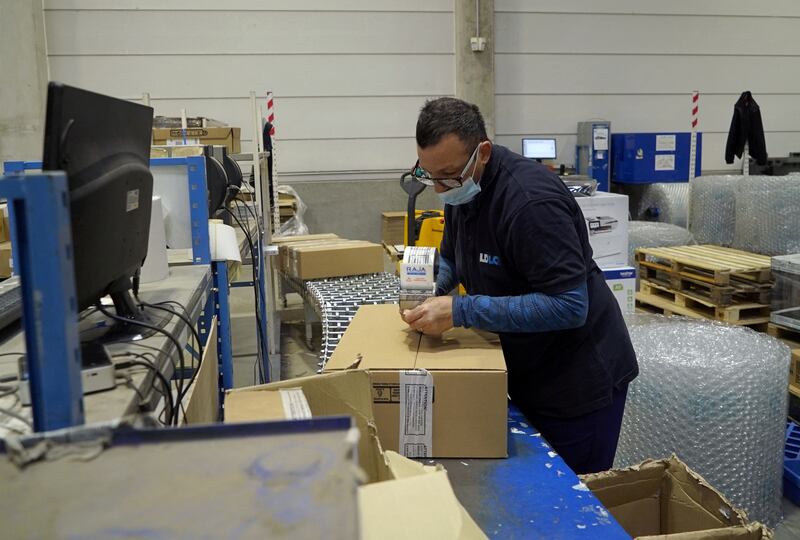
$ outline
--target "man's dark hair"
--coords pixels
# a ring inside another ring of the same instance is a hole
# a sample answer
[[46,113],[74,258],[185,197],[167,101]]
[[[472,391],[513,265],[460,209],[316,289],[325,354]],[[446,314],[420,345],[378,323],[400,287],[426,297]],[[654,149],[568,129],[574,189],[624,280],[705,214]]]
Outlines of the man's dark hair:
[[484,120],[477,106],[462,100],[450,97],[444,97],[427,101],[421,110],[416,127],[416,141],[419,147],[424,148],[437,144],[444,136],[455,133],[468,148],[473,148],[483,141],[488,139]]

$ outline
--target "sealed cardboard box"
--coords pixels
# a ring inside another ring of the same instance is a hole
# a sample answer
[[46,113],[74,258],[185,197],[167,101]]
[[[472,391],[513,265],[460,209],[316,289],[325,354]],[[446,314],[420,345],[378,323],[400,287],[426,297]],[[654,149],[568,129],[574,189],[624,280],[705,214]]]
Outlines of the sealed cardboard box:
[[185,143],[184,140],[184,130],[177,128],[153,128],[152,132],[153,136],[152,144],[158,146],[166,145],[187,144],[220,145],[226,146],[229,153],[241,153],[241,143],[240,128],[236,127],[194,127],[185,129]]
[[382,242],[392,246],[401,244],[405,245],[405,239],[404,235],[405,228],[406,212],[396,211],[382,213]]
[[9,217],[8,208],[6,204],[2,204],[0,207],[0,242],[5,242],[11,240],[11,235]]
[[381,245],[363,241],[338,241],[334,240],[317,245],[297,245],[289,248],[289,275],[298,279],[304,280],[367,274],[384,272],[383,249]]
[[272,244],[278,247],[278,258],[275,266],[282,271],[286,271],[288,265],[287,261],[288,253],[288,246],[304,242],[311,242],[323,240],[332,240],[340,238],[336,234],[330,233],[324,233],[320,234],[314,234],[293,236],[275,237],[272,238]]
[[372,394],[369,374],[358,370],[299,378],[266,385],[232,390],[227,393],[225,401],[225,422],[283,419],[311,418],[334,415],[352,416],[361,435],[358,444],[359,463],[367,476],[367,483],[359,488],[358,497],[361,538],[416,540],[427,538],[444,539],[476,540],[487,538],[456,498],[443,466],[428,467],[388,451],[384,452],[377,433],[372,412]]
[[594,259],[600,268],[628,266],[628,244],[629,240],[628,221],[628,199],[627,195],[597,191],[592,197],[577,197],[576,200],[581,209],[584,216]]
[[453,329],[441,337],[424,336],[410,329],[401,319],[396,305],[373,305],[360,308],[325,367],[326,372],[341,371],[356,367],[370,371],[373,393],[373,408],[381,440],[385,447],[410,457],[507,457],[507,377],[505,362],[497,335],[460,328]]
[[735,507],[720,493],[673,455],[668,459],[646,461],[628,469],[614,470],[581,476],[582,480],[630,535],[636,539],[689,540],[708,538],[723,540],[756,540],[772,538],[771,530],[758,523],[749,523],[744,513]]

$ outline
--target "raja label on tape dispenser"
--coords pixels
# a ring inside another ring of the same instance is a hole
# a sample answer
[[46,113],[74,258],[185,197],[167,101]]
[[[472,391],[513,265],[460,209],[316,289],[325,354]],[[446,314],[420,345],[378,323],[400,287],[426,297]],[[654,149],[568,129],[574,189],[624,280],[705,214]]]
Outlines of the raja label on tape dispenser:
[[431,247],[406,247],[403,257],[403,261],[401,265],[400,281],[400,288],[407,290],[430,290],[435,286],[434,267],[435,267],[436,249]]

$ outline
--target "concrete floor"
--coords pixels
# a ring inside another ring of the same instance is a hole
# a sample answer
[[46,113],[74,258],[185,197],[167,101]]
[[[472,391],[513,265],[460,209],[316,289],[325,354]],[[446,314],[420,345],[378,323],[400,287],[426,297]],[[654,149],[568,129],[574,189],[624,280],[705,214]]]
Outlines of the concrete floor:
[[[312,325],[313,338],[312,343],[313,351],[308,348],[305,341],[305,329],[301,299],[296,295],[288,295],[288,309],[283,311],[281,337],[281,380],[314,374],[318,368],[318,352],[320,344],[320,324],[316,323]],[[253,367],[255,362],[256,340],[252,289],[241,288],[232,290],[231,299],[233,345],[234,355],[234,382],[236,386],[248,386],[253,384]],[[787,499],[783,499],[784,520],[775,530],[775,540],[800,540],[800,508]]]

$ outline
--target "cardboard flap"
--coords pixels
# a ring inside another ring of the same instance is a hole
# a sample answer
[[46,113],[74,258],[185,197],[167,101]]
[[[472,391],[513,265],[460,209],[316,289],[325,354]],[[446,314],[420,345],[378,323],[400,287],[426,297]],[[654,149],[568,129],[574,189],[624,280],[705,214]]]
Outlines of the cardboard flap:
[[491,333],[478,331],[474,329],[454,328],[439,337],[423,335],[420,341],[416,364],[416,368],[434,369],[491,370],[506,371],[506,366],[498,336]]
[[771,540],[773,536],[772,532],[767,528],[759,523],[755,523],[745,526],[730,527],[699,531],[689,532],[670,535],[639,536],[635,540]]
[[360,307],[325,367],[326,372],[347,369],[360,356],[359,369],[379,370],[384,369],[413,369],[421,335],[408,327],[399,314],[397,305],[368,305]]
[[372,410],[372,392],[369,374],[363,371],[355,370],[299,378],[268,384],[231,390],[226,394],[225,421],[254,420],[264,420],[284,418],[283,407],[278,389],[301,388],[314,417],[332,415],[348,415],[353,417],[361,433],[368,436],[362,436],[359,442],[359,462],[372,482],[386,477],[381,457],[381,450]]
[[388,450],[384,452],[384,459],[392,477],[396,479],[411,477],[438,471],[445,469],[441,464],[430,465],[425,465],[420,462],[405,457],[396,452]]
[[361,536],[366,539],[379,538],[383,540],[470,540],[485,539],[486,537],[456,499],[445,470],[399,479],[391,482],[381,482],[360,487],[358,495],[359,500]]

